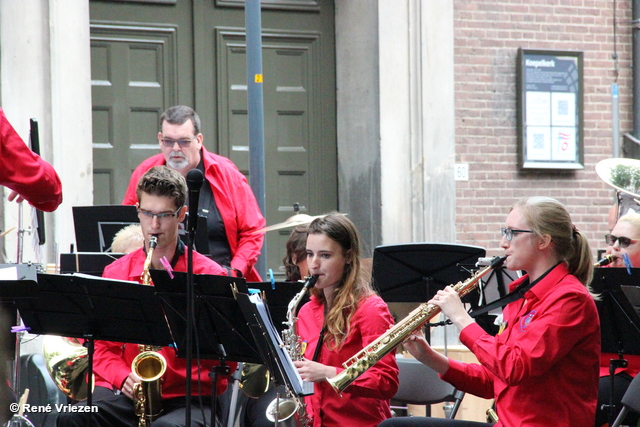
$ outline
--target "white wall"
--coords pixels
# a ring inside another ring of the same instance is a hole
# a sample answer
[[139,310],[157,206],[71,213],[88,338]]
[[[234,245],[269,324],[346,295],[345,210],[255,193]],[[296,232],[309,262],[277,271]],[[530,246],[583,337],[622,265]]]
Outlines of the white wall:
[[[25,234],[23,262],[54,263],[56,251],[68,252],[70,243],[75,241],[70,206],[92,204],[91,93],[90,74],[89,7],[88,1],[70,0],[20,0],[22,1],[0,1],[0,52],[1,104],[11,122],[23,138],[28,142],[29,118],[36,118],[39,123],[41,153],[43,158],[52,164],[60,176],[63,184],[63,203],[54,214],[46,214],[47,243],[42,248],[41,258],[33,249],[32,236]],[[18,224],[18,206],[14,203],[6,203],[7,193],[5,189],[4,222],[3,230]],[[17,261],[17,233],[13,232],[5,238],[5,251],[9,261]],[[23,223],[25,227],[30,225],[30,206],[24,206]]]
[[455,243],[455,185],[453,171],[455,156],[454,134],[453,0],[424,1],[416,0],[380,0],[378,8],[379,25],[380,112],[382,207],[382,236],[384,244],[419,242]]

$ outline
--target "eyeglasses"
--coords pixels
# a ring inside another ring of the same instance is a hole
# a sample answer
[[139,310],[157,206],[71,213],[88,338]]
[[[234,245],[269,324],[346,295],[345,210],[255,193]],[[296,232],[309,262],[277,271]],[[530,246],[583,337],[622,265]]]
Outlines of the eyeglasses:
[[529,230],[520,230],[508,228],[501,228],[501,235],[505,237],[508,242],[512,241],[513,237],[520,233],[533,233],[533,231]]
[[146,210],[141,209],[137,209],[137,213],[142,216],[151,220],[155,217],[160,221],[170,218],[177,217],[181,209],[182,208],[178,208],[175,212],[171,213],[167,212],[158,213],[154,213]]
[[638,242],[639,240],[627,238],[628,237],[618,237],[611,234],[606,234],[605,237],[605,241],[608,246],[612,246],[618,241],[620,248],[626,248],[632,243]]
[[173,147],[175,143],[179,143],[177,144],[182,148],[184,148],[189,147],[192,141],[198,137],[196,136],[195,136],[190,139],[179,139],[177,140],[169,138],[162,138],[162,141],[165,147]]

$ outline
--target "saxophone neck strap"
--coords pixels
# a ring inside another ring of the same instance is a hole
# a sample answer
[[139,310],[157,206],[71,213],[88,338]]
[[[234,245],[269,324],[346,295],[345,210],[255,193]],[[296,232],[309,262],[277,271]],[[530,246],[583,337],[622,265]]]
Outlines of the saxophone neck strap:
[[503,307],[510,303],[518,300],[524,297],[525,293],[529,291],[534,285],[538,283],[560,264],[560,262],[557,263],[534,281],[532,283],[527,279],[511,292],[505,296],[489,304],[470,312],[469,315],[473,318],[487,313],[495,309]]
[[323,327],[320,332],[318,341],[312,360],[314,362],[318,360],[323,344],[325,329],[325,327]]

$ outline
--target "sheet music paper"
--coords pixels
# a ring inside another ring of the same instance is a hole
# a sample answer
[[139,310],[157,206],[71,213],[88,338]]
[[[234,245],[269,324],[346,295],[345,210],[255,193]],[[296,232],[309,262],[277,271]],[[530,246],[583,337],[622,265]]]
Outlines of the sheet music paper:
[[313,394],[313,383],[309,382],[303,381],[294,365],[292,360],[288,352],[284,350],[284,346],[280,336],[270,319],[268,308],[262,300],[259,294],[251,294],[248,299],[256,306],[259,315],[263,321],[266,330],[265,331],[272,343],[276,343],[275,350],[288,379],[292,382],[292,386],[293,392],[299,395],[306,395]]

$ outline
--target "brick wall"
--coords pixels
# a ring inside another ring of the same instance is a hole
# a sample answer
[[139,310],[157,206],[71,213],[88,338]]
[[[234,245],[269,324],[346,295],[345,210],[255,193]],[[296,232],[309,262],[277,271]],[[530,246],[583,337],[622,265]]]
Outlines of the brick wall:
[[[607,216],[614,199],[614,191],[600,180],[595,172],[595,165],[601,160],[613,157],[611,87],[615,81],[613,0],[489,0],[479,1],[455,0],[455,42],[456,162],[469,164],[469,181],[458,181],[456,188],[456,222],[458,243],[485,247],[489,255],[501,254],[499,229],[503,224],[510,206],[517,198],[536,195],[554,197],[566,205],[576,226],[589,237],[593,251],[604,247],[603,236],[608,230]],[[519,170],[517,157],[516,68],[517,50],[521,48],[582,51],[584,55],[584,171]],[[620,135],[632,131],[631,28],[631,0],[618,0],[615,13],[619,73],[617,81],[620,93]]]

